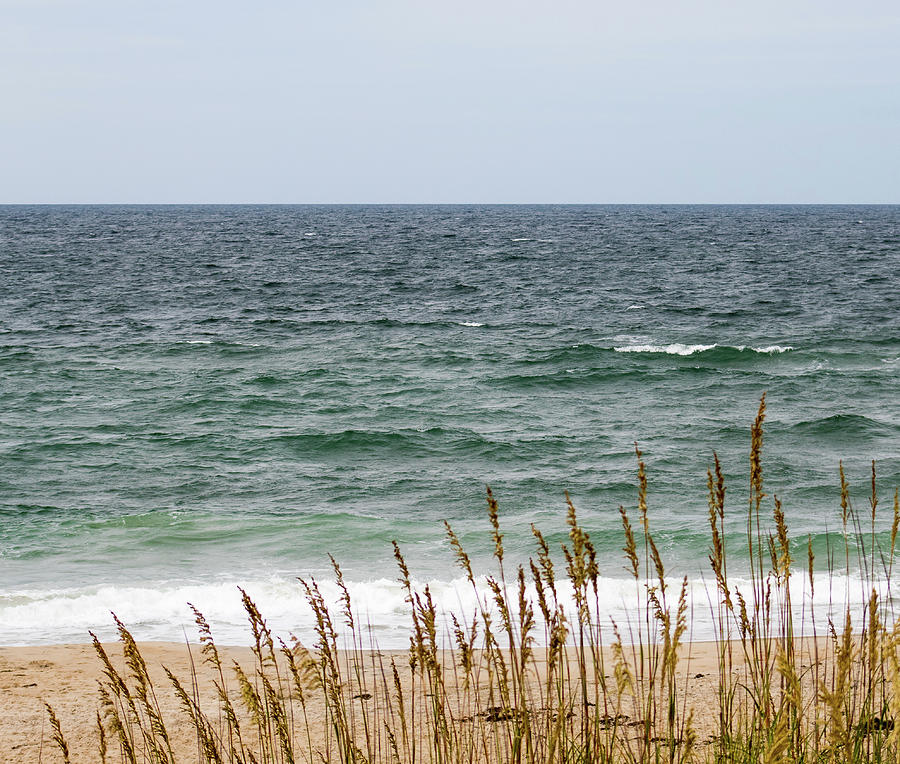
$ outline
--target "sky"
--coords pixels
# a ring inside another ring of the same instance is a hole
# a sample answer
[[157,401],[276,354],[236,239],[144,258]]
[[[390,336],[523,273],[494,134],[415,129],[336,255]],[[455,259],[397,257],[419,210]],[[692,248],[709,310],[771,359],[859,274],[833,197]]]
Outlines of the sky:
[[895,0],[708,0],[318,0],[216,0],[0,0],[0,203],[900,203],[900,4]]

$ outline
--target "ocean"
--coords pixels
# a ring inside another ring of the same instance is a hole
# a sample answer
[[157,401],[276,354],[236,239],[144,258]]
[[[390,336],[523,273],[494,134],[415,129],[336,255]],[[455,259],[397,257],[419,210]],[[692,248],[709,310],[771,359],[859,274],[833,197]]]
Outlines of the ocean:
[[[384,648],[406,645],[408,616],[390,544],[396,539],[418,584],[428,584],[443,609],[473,604],[445,538],[443,520],[452,524],[482,573],[492,572],[485,486],[499,500],[508,568],[535,554],[530,524],[540,527],[556,550],[566,539],[566,490],[598,550],[604,606],[613,617],[626,615],[635,584],[627,579],[619,507],[636,512],[636,443],[648,464],[650,525],[671,575],[687,575],[701,607],[709,585],[706,471],[717,452],[726,474],[732,573],[740,579],[745,562],[749,430],[764,391],[768,406],[763,464],[767,493],[780,497],[802,560],[810,538],[822,564],[841,541],[839,462],[843,461],[855,509],[868,518],[871,460],[878,461],[878,539],[885,543],[894,488],[900,483],[900,206],[4,206],[0,217],[0,644],[86,642],[88,629],[109,638],[112,610],[142,639],[180,640],[191,633],[190,601],[206,613],[221,643],[247,642],[238,586],[245,587],[276,630],[310,640],[311,620],[297,577],[315,578],[333,598],[332,553],[375,636]],[[699,615],[694,638],[706,635]]]

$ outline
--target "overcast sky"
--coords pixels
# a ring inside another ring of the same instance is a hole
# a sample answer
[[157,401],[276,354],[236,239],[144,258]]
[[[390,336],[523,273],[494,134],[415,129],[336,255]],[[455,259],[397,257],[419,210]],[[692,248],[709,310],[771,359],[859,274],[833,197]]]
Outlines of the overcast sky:
[[0,0],[0,203],[39,202],[234,202],[317,203],[346,202],[714,202],[819,202],[900,203],[900,3],[896,0],[709,0],[367,0],[216,0]]

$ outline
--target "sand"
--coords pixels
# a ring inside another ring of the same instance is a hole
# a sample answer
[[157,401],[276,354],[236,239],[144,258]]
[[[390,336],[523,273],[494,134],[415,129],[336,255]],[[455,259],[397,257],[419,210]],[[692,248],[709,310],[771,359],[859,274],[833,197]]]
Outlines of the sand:
[[[98,700],[97,683],[101,676],[102,666],[92,645],[52,645],[54,646],[0,647],[0,691],[3,701],[0,705],[0,762],[42,763],[63,761],[50,741],[51,732],[44,703],[52,704],[69,744],[72,764],[98,761],[96,719]],[[190,677],[190,662],[185,644],[161,643],[143,643],[141,649],[154,678],[162,689],[160,700],[169,718],[180,722],[175,725],[177,750],[189,760],[195,745],[173,695],[169,693],[160,666],[166,665],[178,676]],[[236,648],[227,651],[229,655],[249,663],[249,650]],[[121,656],[119,645],[107,645],[110,656]]]
[[[44,703],[53,705],[69,745],[72,764],[99,762],[96,716],[98,705],[97,681],[101,678],[102,666],[90,644],[0,648],[0,689],[4,701],[0,705],[0,762],[31,764],[63,761],[51,740],[51,731]],[[191,657],[184,643],[141,643],[141,650],[158,690],[158,698],[168,726],[178,761],[197,762],[197,746],[193,729],[170,688],[161,667],[166,666],[189,686],[191,673]],[[685,697],[688,706],[694,709],[698,732],[701,738],[714,730],[717,677],[714,645],[709,642],[686,645],[684,671],[690,675],[690,685]],[[204,709],[214,715],[217,706],[212,686],[212,669],[201,662],[198,645],[191,648],[200,683],[199,689]],[[234,659],[250,670],[254,664],[249,648],[219,647],[223,659]],[[406,652],[366,653],[366,661],[389,663],[393,656],[406,674]],[[324,729],[324,712],[317,696],[310,708],[310,722],[314,737]],[[105,646],[115,663],[122,667],[121,646],[113,644]]]

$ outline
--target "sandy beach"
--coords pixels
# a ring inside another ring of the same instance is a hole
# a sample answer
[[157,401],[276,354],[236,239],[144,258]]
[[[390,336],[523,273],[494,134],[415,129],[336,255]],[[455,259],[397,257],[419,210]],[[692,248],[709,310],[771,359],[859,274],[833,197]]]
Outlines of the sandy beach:
[[[4,701],[0,706],[0,761],[22,763],[62,761],[59,753],[50,741],[51,732],[44,703],[49,703],[55,710],[70,748],[72,763],[98,761],[98,740],[96,714],[99,708],[97,683],[104,668],[91,644],[0,648],[0,690]],[[190,728],[160,667],[167,666],[179,677],[190,677],[190,657],[185,645],[174,643],[147,643],[140,647],[153,677],[161,689],[158,697],[171,722],[175,749],[187,762],[196,757],[196,745]],[[201,678],[201,690],[213,709],[215,703],[208,669],[201,664],[197,675]],[[243,662],[250,662],[250,650],[243,648],[225,648],[223,654]],[[117,660],[122,656],[119,645],[107,645],[110,657]],[[191,647],[197,659],[197,645]]]
[[[51,731],[44,703],[52,704],[67,740],[72,764],[99,762],[97,725],[98,685],[103,669],[92,645],[56,645],[0,648],[0,688],[4,701],[0,706],[0,761],[30,764],[63,761],[51,738]],[[213,686],[214,671],[202,661],[199,645],[192,645],[190,654],[183,643],[143,643],[139,646],[153,680],[177,761],[192,762],[198,761],[196,733],[161,668],[165,665],[189,688],[192,656],[196,668],[201,705],[214,722],[217,717],[217,703]],[[686,711],[693,710],[694,725],[700,745],[707,744],[714,730],[717,705],[716,651],[714,643],[703,642],[684,644],[679,672],[689,680],[683,697]],[[365,682],[378,682],[378,666],[389,665],[393,657],[405,683],[410,680],[406,651],[363,652]],[[310,692],[307,707],[313,749],[324,745],[324,708],[321,693]],[[255,662],[249,648],[219,647],[223,663],[238,662],[250,673]],[[125,670],[120,644],[104,645],[116,667]],[[370,701],[362,692],[352,701],[360,706]],[[116,746],[110,743],[111,760],[117,761]],[[235,681],[231,683],[235,701],[239,698]],[[735,671],[743,664],[736,653]],[[535,660],[540,674],[540,649]]]

